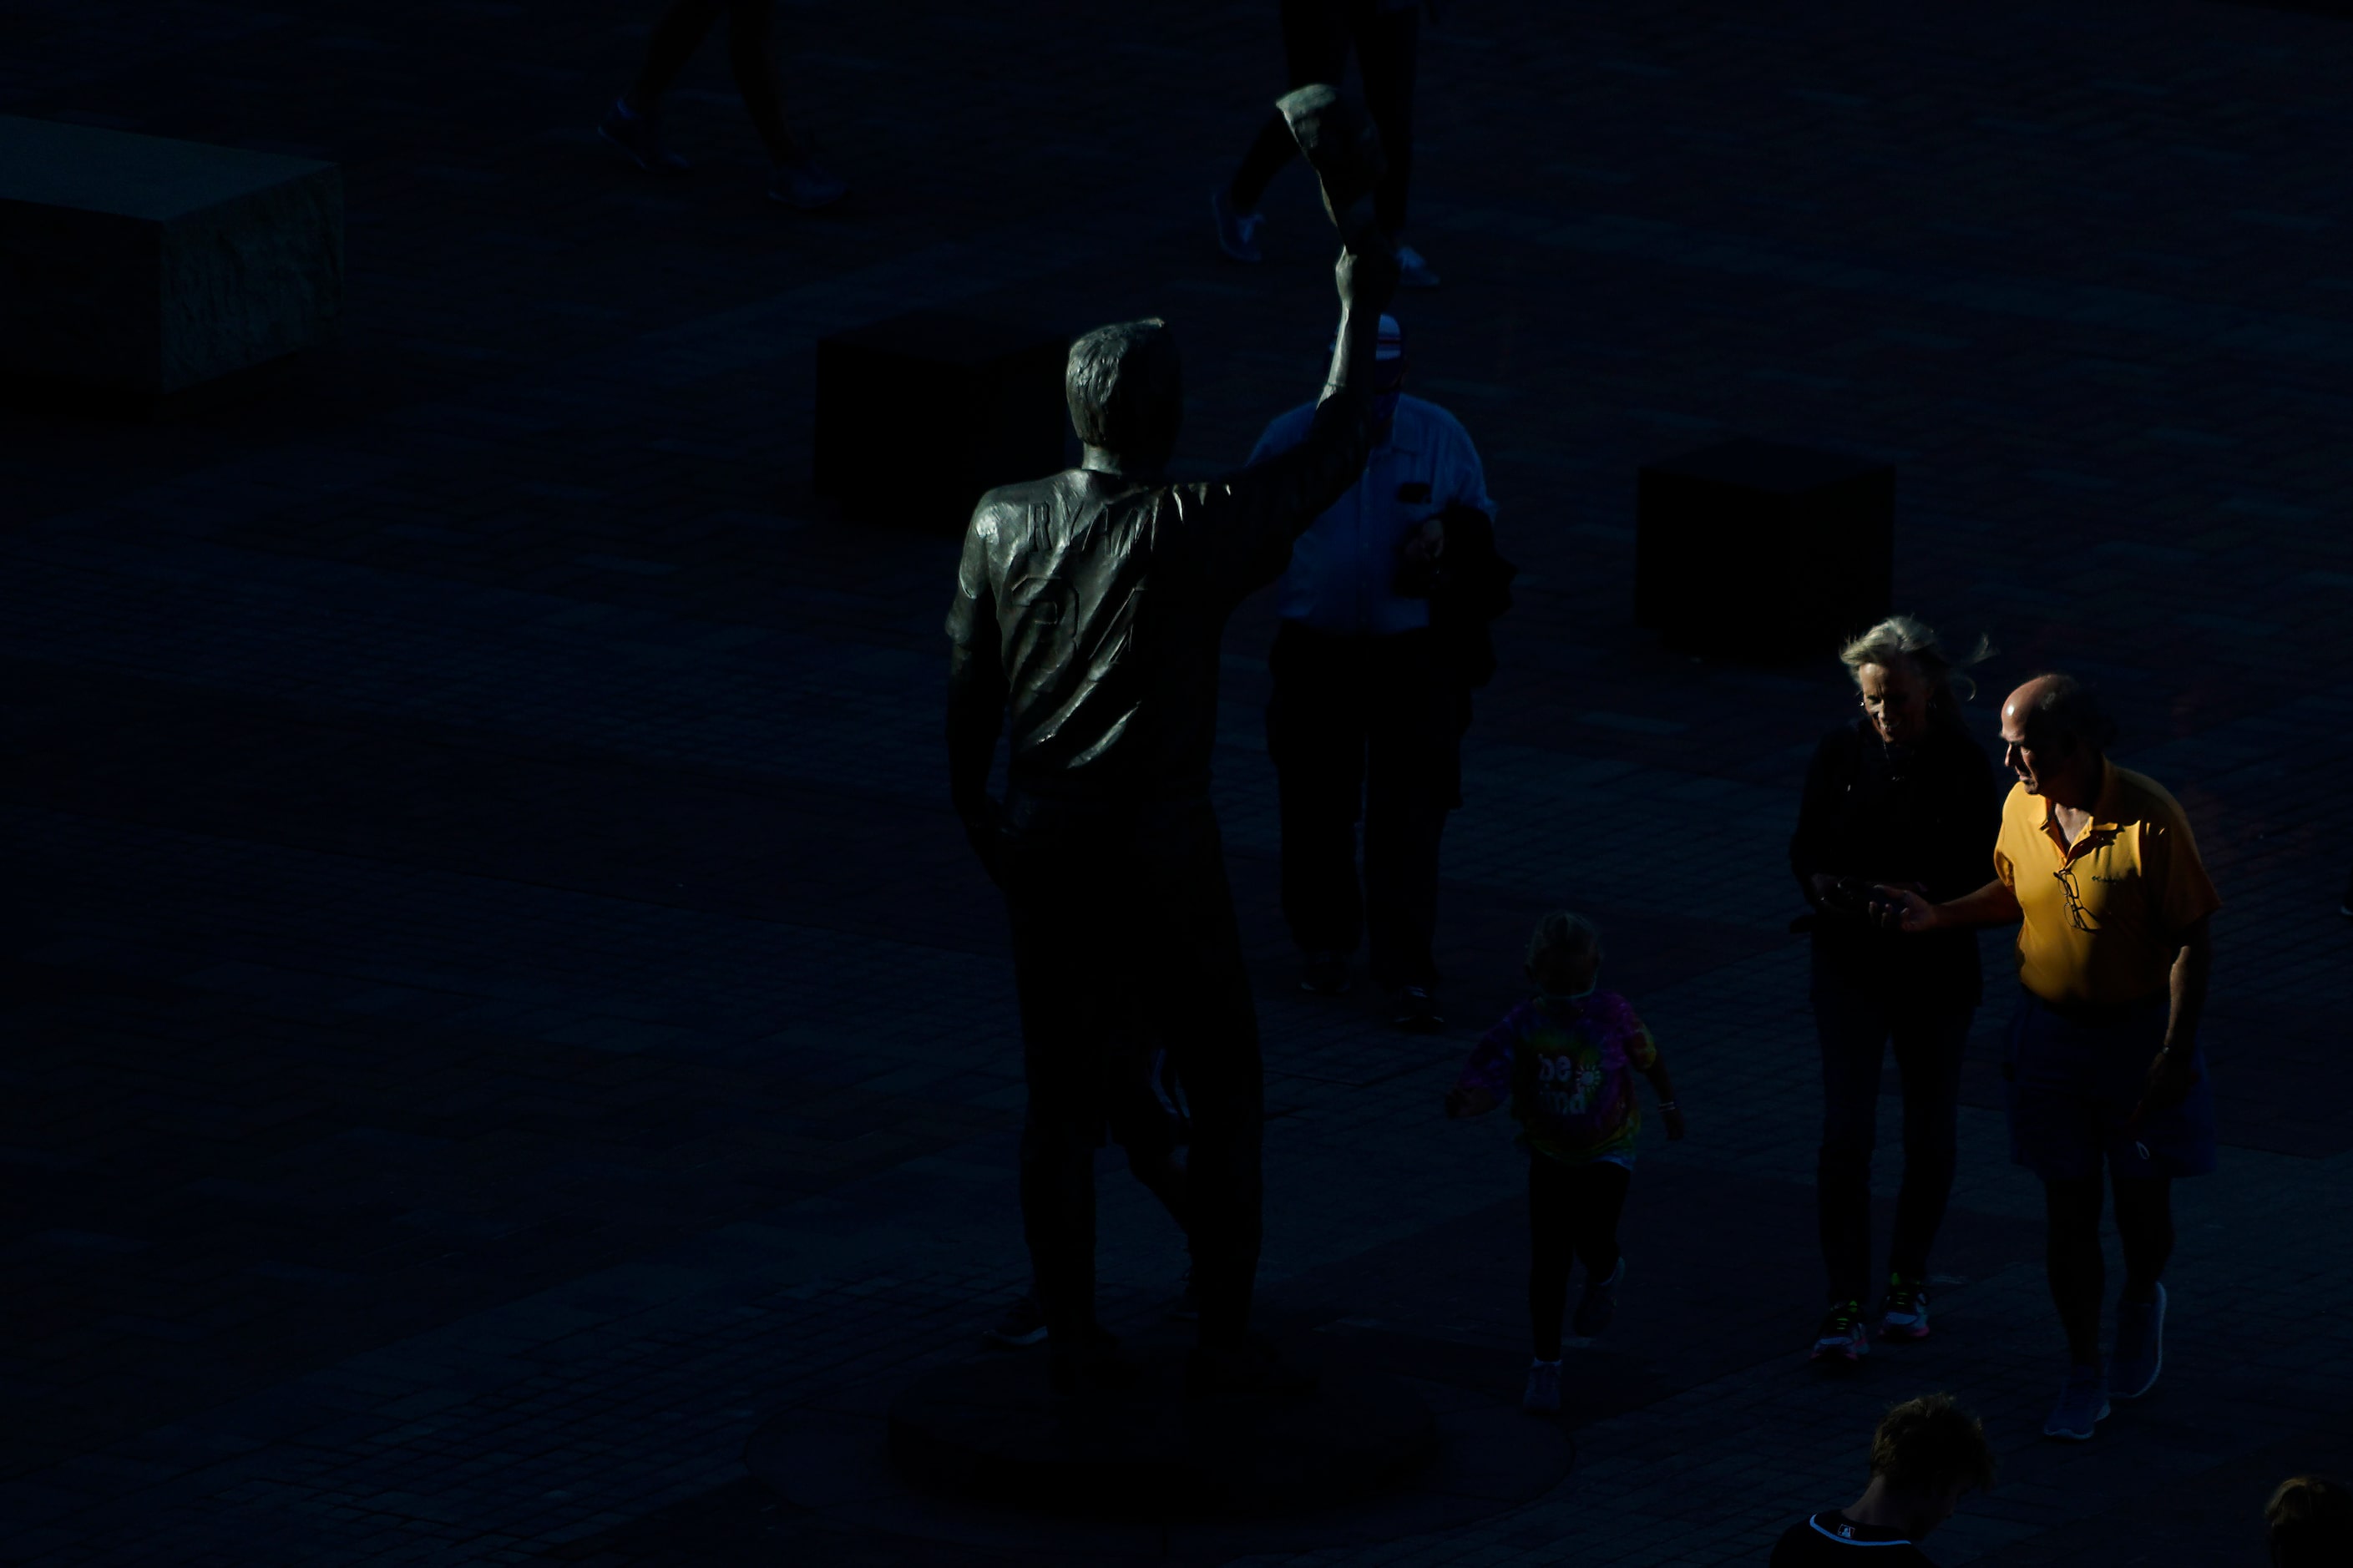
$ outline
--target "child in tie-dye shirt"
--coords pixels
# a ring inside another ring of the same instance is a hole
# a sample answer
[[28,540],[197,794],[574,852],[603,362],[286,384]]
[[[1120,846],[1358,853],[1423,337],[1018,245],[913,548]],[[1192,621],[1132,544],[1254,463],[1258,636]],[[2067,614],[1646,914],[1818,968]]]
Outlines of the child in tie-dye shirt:
[[1445,1104],[1450,1117],[1481,1116],[1507,1098],[1530,1156],[1529,1184],[1532,1259],[1529,1292],[1534,1352],[1523,1408],[1547,1415],[1559,1409],[1560,1339],[1572,1256],[1584,1262],[1588,1276],[1572,1326],[1580,1338],[1599,1334],[1610,1320],[1625,1268],[1616,1232],[1630,1182],[1641,1118],[1634,1082],[1637,1072],[1651,1079],[1669,1139],[1681,1139],[1684,1130],[1670,1078],[1652,1038],[1622,995],[1595,989],[1602,955],[1597,930],[1579,915],[1562,913],[1541,921],[1529,944],[1525,973],[1539,988],[1537,995],[1516,1007],[1478,1043]]

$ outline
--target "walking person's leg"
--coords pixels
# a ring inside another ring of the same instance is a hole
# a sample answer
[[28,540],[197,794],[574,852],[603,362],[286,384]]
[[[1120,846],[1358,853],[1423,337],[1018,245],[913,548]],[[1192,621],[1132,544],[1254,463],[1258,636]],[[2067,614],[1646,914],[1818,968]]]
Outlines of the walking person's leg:
[[641,70],[624,98],[626,108],[638,114],[650,114],[658,110],[660,101],[720,16],[728,0],[671,0],[651,29]]
[[773,165],[768,195],[782,204],[809,211],[828,205],[848,194],[846,185],[818,166],[806,147],[793,135],[786,121],[773,47],[773,0],[729,0],[729,65],[743,101]]
[[1811,1352],[1816,1359],[1851,1360],[1867,1352],[1868,1328],[1862,1314],[1870,1286],[1872,1252],[1870,1170],[1875,1145],[1875,1122],[1889,1026],[1884,1001],[1841,980],[1818,954],[1811,998],[1820,1046],[1824,1113],[1817,1160],[1818,1234],[1825,1268],[1829,1307]]
[[2100,1239],[2100,1225],[2104,1205],[2104,1178],[2096,1173],[2088,1177],[2046,1180],[2046,1272],[2050,1295],[2061,1319],[2073,1367],[2096,1369],[2100,1364],[2100,1330],[2105,1286],[2105,1266]]
[[671,0],[651,29],[640,70],[633,85],[618,98],[599,122],[598,133],[649,173],[681,174],[690,166],[688,161],[669,150],[660,132],[660,101],[717,18],[728,0]]
[[1427,996],[1439,981],[1434,947],[1440,849],[1453,788],[1460,742],[1453,692],[1439,668],[1430,633],[1419,632],[1369,640],[1364,848],[1366,912],[1373,973],[1381,984],[1393,988],[1417,988]]
[[2170,1204],[2171,1178],[2166,1175],[2119,1177],[2114,1181],[2114,1206],[2126,1275],[2118,1302],[2115,1352],[2110,1364],[2111,1393],[2116,1397],[2131,1399],[2147,1393],[2157,1381],[2162,1363],[2162,1334],[2167,1300],[2161,1279],[2174,1246],[2175,1233]]
[[1957,1103],[1961,1065],[1974,1010],[1945,1009],[1923,1012],[1898,1008],[1890,1015],[1890,1033],[1903,1091],[1904,1167],[1889,1256],[1891,1281],[1888,1317],[1882,1331],[1887,1338],[1917,1339],[1927,1335],[1926,1289],[1929,1256],[1947,1207],[1957,1158]]
[[[1259,205],[1272,177],[1297,154],[1297,144],[1280,112],[1268,115],[1229,184],[1213,193],[1213,211],[1222,247],[1236,260],[1261,260],[1255,237]],[[1349,38],[1341,0],[1282,0],[1281,17],[1288,84],[1293,89],[1320,82],[1336,84],[1345,68]]]
[[1587,1277],[1572,1327],[1581,1339],[1601,1334],[1612,1320],[1625,1266],[1617,1234],[1632,1173],[1625,1166],[1609,1161],[1597,1161],[1573,1169],[1571,1201],[1574,1247]]
[[1533,1356],[1538,1361],[1557,1362],[1560,1358],[1568,1280],[1574,1255],[1573,1168],[1542,1153],[1530,1152],[1528,1192],[1531,1256],[1528,1293]]
[[1374,195],[1376,220],[1394,237],[1406,227],[1413,152],[1413,113],[1420,16],[1419,5],[1384,8],[1374,0],[1352,0],[1352,27],[1362,77],[1366,110],[1379,135],[1384,168]]
[[1286,622],[1278,634],[1270,659],[1273,689],[1267,714],[1269,753],[1276,767],[1279,795],[1281,904],[1294,941],[1307,960],[1304,986],[1325,994],[1345,988],[1347,957],[1357,947],[1365,914],[1357,871],[1357,823],[1362,815],[1366,745],[1364,685],[1354,639],[1334,638]]
[[[1368,112],[1379,133],[1385,167],[1373,193],[1377,222],[1394,237],[1401,237],[1407,224],[1409,194],[1413,159],[1413,114],[1420,6],[1383,5],[1380,0],[1351,0],[1352,20]],[[1419,251],[1400,239],[1397,248],[1401,285],[1410,288],[1436,288],[1440,279]]]

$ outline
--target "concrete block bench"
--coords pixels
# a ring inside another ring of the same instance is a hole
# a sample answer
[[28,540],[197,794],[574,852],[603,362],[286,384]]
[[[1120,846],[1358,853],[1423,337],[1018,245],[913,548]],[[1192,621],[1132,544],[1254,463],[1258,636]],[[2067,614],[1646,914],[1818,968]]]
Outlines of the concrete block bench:
[[44,121],[0,116],[0,378],[17,386],[56,384],[132,397],[160,397],[317,343],[332,328],[343,294],[343,191],[339,167],[326,163]]

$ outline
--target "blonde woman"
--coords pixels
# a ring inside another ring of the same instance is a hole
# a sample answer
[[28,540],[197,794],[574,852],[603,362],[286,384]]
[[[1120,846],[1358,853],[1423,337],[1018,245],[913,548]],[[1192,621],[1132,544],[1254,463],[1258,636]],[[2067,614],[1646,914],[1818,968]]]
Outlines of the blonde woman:
[[1904,1168],[1879,1321],[1883,1339],[1917,1340],[1927,1335],[1927,1258],[1947,1205],[1955,1163],[1958,1082],[1962,1052],[1983,987],[1974,931],[1957,931],[1918,939],[1878,928],[1866,916],[1872,885],[1908,886],[1939,900],[1978,888],[1989,875],[2000,806],[1989,759],[1957,717],[1963,664],[1944,653],[1932,628],[1908,616],[1894,616],[1855,637],[1840,654],[1854,682],[1862,712],[1822,740],[1810,768],[1790,856],[1793,871],[1814,910],[1812,999],[1821,1047],[1826,1117],[1818,1159],[1818,1214],[1830,1302],[1810,1352],[1817,1362],[1852,1363],[1869,1352],[1872,1257],[1870,1175],[1883,1060],[1891,1043],[1902,1082]]

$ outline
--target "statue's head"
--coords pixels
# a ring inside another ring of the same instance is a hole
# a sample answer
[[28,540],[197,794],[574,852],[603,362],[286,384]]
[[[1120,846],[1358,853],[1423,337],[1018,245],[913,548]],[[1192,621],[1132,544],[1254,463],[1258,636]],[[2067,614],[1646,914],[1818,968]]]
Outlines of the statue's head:
[[1111,456],[1123,470],[1146,472],[1160,469],[1172,455],[1184,412],[1181,367],[1173,332],[1157,318],[1103,326],[1086,333],[1072,345],[1067,361],[1066,391],[1069,411],[1079,439],[1088,447]]

